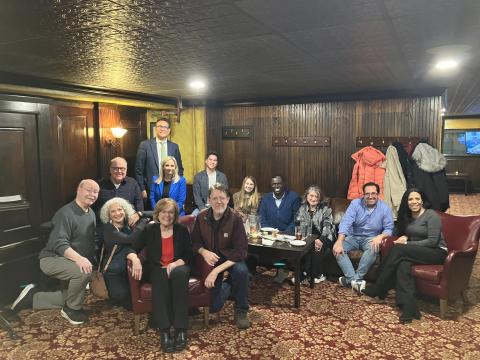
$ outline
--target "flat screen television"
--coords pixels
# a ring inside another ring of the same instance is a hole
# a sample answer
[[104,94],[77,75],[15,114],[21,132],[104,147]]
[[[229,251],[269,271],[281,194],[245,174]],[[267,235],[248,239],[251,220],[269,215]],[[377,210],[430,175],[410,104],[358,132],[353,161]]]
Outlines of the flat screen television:
[[462,156],[480,156],[480,129],[445,129],[443,135],[443,152],[445,155]]
[[465,138],[466,152],[467,154],[476,155],[480,155],[480,130],[475,130],[477,131],[465,131]]

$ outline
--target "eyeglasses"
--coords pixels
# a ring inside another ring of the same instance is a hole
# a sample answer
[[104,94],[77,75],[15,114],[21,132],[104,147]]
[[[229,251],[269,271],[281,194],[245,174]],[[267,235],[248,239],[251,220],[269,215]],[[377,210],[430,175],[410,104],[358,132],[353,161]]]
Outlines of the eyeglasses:
[[118,171],[123,172],[127,170],[127,168],[125,167],[112,167],[110,168],[114,171]]
[[155,126],[155,127],[163,130],[167,130],[170,129],[169,126],[167,126],[157,125],[159,126]]
[[365,193],[364,196],[367,197],[374,197],[378,195],[378,194],[377,192],[374,192],[370,193]]

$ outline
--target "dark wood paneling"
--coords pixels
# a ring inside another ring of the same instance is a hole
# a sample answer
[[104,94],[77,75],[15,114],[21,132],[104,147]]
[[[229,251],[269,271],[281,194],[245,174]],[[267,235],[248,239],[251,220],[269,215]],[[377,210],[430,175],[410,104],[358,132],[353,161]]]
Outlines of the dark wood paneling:
[[[447,172],[453,172],[457,171],[460,173],[465,173],[469,174],[469,191],[480,191],[480,157],[448,157],[447,160]],[[460,192],[464,192],[463,182],[449,182],[449,188]]]
[[56,125],[57,132],[56,136],[58,152],[55,155],[54,161],[58,163],[59,183],[61,191],[61,203],[64,204],[74,198],[78,184],[82,179],[89,178],[95,179],[97,175],[96,158],[96,146],[94,142],[93,125],[93,105],[87,104],[81,106],[72,104],[72,106],[51,106],[52,119],[52,123]]
[[[270,191],[270,177],[276,173],[285,175],[289,187],[300,193],[309,185],[315,183],[320,185],[329,196],[345,196],[354,163],[350,155],[359,150],[355,141],[357,136],[407,136],[427,137],[432,145],[439,147],[441,131],[440,97],[425,97],[366,101],[334,102],[262,106],[232,106],[207,109],[207,140],[209,148],[216,149],[220,154],[220,168],[227,174],[231,187],[239,187],[246,174],[257,177],[260,192]],[[330,136],[332,146],[321,148],[283,147],[272,147],[272,137],[294,137],[313,136]],[[222,140],[220,131],[223,126],[252,126],[255,134],[252,140]]]
[[[140,142],[146,138],[146,110],[131,107],[108,105],[100,105],[99,110],[100,127],[101,161],[101,177],[108,174],[109,164],[111,159],[117,156],[123,157],[127,160],[128,166],[128,176],[134,177],[134,168],[137,148]],[[120,139],[116,139],[111,143],[107,142],[107,139],[112,139],[111,134],[111,128],[121,126],[129,131]]]

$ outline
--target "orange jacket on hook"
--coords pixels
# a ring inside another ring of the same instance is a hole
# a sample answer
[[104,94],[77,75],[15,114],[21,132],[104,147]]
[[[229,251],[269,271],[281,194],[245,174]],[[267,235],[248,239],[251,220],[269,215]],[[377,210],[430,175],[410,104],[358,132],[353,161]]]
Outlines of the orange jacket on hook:
[[363,148],[352,155],[352,157],[356,162],[353,169],[351,182],[349,186],[347,198],[350,199],[355,199],[363,196],[362,188],[365,183],[370,182],[376,182],[380,187],[380,198],[383,199],[383,180],[385,172],[385,165],[384,163],[386,159],[385,155],[380,151],[370,146]]

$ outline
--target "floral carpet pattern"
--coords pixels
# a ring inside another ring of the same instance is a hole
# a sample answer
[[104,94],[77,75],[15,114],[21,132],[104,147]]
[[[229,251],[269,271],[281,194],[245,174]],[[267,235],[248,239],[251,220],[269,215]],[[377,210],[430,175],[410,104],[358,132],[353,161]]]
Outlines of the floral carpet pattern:
[[[138,337],[133,334],[133,314],[88,295],[86,307],[90,314],[90,319],[85,325],[73,326],[61,317],[59,310],[49,310],[37,311],[25,310],[20,313],[21,321],[13,324],[21,340],[11,340],[5,331],[0,331],[0,359],[18,360],[29,359],[174,359],[206,359],[210,360],[237,359],[460,359],[480,359],[480,269],[478,257],[467,294],[467,304],[460,301],[450,304],[447,319],[439,319],[439,304],[423,300],[419,302],[422,319],[406,325],[399,324],[392,291],[384,303],[377,303],[368,298],[357,295],[350,290],[328,281],[317,285],[312,289],[306,286],[301,286],[301,308],[293,308],[293,287],[285,282],[282,287],[272,282],[273,272],[265,270],[256,276],[250,287],[250,299],[251,307],[249,315],[252,325],[248,330],[237,330],[233,318],[233,307],[230,301],[218,317],[212,314],[209,329],[202,328],[201,318],[193,318],[188,347],[183,353],[165,354],[160,350],[159,338],[155,330],[147,328],[147,317],[143,316],[141,325],[144,330]],[[471,215],[480,213],[476,206],[472,206],[473,212],[464,214],[452,206],[456,214]],[[459,201],[472,201],[476,197],[468,196]],[[463,205],[459,205],[460,210],[468,208]]]

